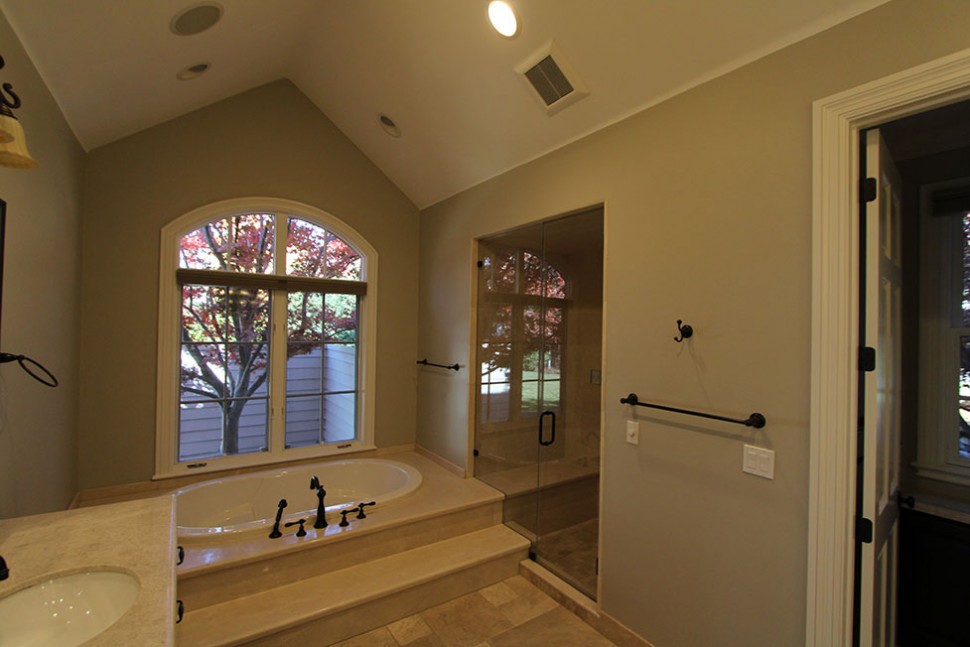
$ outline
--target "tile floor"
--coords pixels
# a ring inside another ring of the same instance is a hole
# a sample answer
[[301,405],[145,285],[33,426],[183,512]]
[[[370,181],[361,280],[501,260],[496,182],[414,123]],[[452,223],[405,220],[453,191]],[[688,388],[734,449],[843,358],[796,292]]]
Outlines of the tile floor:
[[596,569],[598,534],[598,519],[595,518],[540,537],[538,549],[539,561],[545,566],[591,598],[596,598]]
[[548,647],[610,647],[615,645],[519,575],[339,643],[333,647]]

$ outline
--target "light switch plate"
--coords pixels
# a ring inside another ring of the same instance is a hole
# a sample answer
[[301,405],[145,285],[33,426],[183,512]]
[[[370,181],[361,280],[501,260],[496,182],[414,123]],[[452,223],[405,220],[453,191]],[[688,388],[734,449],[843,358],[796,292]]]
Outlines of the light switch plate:
[[639,444],[639,422],[630,420],[626,421],[626,442],[630,444],[637,445]]
[[772,450],[745,444],[743,451],[743,461],[742,470],[747,473],[769,479],[774,479],[774,474],[775,452]]

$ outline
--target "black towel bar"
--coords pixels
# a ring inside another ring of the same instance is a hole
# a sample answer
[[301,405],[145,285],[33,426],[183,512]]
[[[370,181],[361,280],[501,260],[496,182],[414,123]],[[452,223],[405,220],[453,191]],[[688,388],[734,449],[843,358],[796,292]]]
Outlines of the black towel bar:
[[746,419],[738,419],[666,406],[641,402],[635,393],[631,393],[626,397],[620,399],[621,404],[628,404],[695,416],[739,424],[750,427],[759,428],[763,428],[766,424],[766,418],[760,413],[753,413]]
[[453,370],[457,372],[460,368],[460,364],[456,363],[452,365],[446,365],[430,362],[426,359],[416,361],[417,364],[422,365],[438,367]]

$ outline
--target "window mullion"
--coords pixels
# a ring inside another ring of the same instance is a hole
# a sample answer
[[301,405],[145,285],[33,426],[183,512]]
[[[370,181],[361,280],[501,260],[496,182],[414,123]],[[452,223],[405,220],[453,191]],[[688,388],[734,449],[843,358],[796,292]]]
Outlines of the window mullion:
[[282,453],[285,445],[286,366],[287,356],[287,292],[280,290],[274,290],[271,295],[272,303],[272,328],[270,346],[270,377],[269,404],[271,413],[270,418],[270,432],[269,445],[271,453]]

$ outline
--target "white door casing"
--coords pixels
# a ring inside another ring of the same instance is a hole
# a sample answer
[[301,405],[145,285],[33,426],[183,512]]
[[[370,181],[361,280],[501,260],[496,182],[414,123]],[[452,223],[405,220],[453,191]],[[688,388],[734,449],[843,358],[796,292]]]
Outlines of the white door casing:
[[970,48],[814,102],[813,107],[813,299],[810,429],[809,526],[807,568],[806,646],[831,647],[851,644],[855,515],[858,331],[858,240],[859,132],[866,128],[970,97]]

